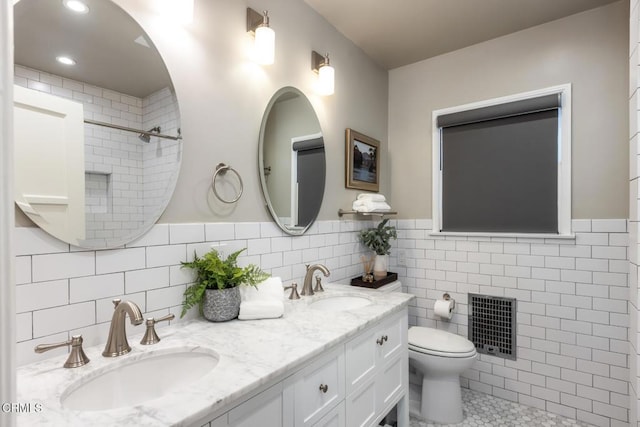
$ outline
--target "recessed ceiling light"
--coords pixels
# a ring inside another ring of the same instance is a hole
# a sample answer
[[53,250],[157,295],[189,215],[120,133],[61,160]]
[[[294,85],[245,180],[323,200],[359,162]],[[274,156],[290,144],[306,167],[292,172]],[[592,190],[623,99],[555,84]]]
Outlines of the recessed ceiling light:
[[88,13],[89,9],[87,5],[83,2],[78,0],[64,0],[63,3],[65,7],[72,11],[76,13],[83,14]]
[[71,66],[76,64],[76,61],[73,59],[69,57],[65,56],[59,56],[55,58],[58,62],[62,64]]

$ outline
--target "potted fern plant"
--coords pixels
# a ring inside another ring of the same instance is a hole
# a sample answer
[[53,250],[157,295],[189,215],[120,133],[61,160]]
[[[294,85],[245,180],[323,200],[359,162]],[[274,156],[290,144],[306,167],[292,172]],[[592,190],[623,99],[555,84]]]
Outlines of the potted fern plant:
[[390,240],[397,239],[396,227],[387,225],[389,219],[384,219],[375,227],[361,230],[359,234],[359,238],[361,242],[376,254],[374,263],[373,274],[375,280],[379,280],[387,277],[388,259],[391,247]]
[[181,315],[182,318],[192,306],[198,305],[201,313],[208,321],[226,321],[238,317],[241,300],[238,285],[250,285],[255,286],[270,276],[261,270],[258,266],[251,264],[245,267],[238,267],[237,258],[247,248],[243,248],[223,258],[217,250],[213,249],[200,258],[194,253],[194,261],[182,262],[182,268],[189,268],[194,270],[196,274],[195,282],[185,289]]

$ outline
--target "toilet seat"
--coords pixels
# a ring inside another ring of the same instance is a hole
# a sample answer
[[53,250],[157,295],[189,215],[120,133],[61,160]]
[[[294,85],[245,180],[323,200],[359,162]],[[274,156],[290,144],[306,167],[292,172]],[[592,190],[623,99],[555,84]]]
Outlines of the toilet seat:
[[408,345],[409,349],[420,353],[444,357],[460,358],[471,357],[477,353],[474,344],[464,337],[441,330],[430,328],[413,326],[408,330]]

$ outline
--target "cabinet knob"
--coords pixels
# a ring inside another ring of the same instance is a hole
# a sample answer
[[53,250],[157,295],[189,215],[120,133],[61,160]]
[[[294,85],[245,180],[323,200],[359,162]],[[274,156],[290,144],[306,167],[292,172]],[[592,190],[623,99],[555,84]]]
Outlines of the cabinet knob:
[[384,342],[388,341],[388,337],[387,335],[383,335],[378,339],[376,341],[377,344],[381,346],[385,343]]
[[319,390],[323,392],[323,393],[327,393],[328,389],[328,385],[324,384],[322,384],[319,386]]

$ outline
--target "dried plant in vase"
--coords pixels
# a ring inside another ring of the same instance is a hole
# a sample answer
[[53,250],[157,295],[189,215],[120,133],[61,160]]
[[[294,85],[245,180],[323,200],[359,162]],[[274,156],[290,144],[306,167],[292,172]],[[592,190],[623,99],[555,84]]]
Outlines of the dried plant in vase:
[[374,257],[366,257],[362,254],[361,259],[361,260],[363,264],[363,270],[364,272],[362,278],[363,282],[371,283],[375,280],[374,279],[372,272],[374,261]]

